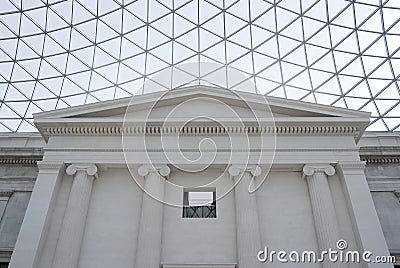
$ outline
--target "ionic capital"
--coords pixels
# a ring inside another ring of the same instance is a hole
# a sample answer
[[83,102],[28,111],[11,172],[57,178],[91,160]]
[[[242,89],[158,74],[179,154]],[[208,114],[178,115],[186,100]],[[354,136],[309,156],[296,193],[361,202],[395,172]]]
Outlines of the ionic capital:
[[94,164],[72,164],[67,167],[66,172],[69,175],[73,175],[77,172],[79,171],[83,171],[87,173],[87,175],[94,176],[97,178],[97,172],[98,170],[96,165]]
[[138,169],[138,174],[143,177],[144,177],[149,174],[149,173],[154,172],[158,173],[160,176],[165,177],[169,176],[170,172],[170,168],[166,165],[152,165],[144,164],[146,165],[141,165]]
[[335,174],[335,168],[329,164],[312,164],[310,165],[308,164],[303,167],[303,177],[310,176],[311,176],[315,173],[323,173],[327,175],[327,176],[331,176]]

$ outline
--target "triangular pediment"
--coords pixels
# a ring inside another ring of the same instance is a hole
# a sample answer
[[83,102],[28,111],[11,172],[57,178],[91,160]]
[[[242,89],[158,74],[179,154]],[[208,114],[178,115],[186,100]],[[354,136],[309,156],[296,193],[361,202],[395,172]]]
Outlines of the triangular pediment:
[[[370,113],[317,104],[266,96],[254,93],[233,91],[219,88],[200,86],[186,87],[163,92],[157,92],[139,95],[132,97],[84,105],[36,114],[34,116],[34,123],[46,139],[51,133],[52,129],[57,128],[63,133],[95,133],[99,131],[107,132],[109,128],[112,133],[120,133],[127,125],[127,121],[132,126],[137,127],[144,124],[155,127],[166,126],[181,126],[189,123],[191,126],[206,127],[222,122],[229,126],[238,127],[238,123],[244,123],[246,127],[254,127],[255,125],[263,127],[273,127],[273,131],[290,134],[307,133],[315,134],[320,133],[326,135],[330,134],[352,133],[359,138],[369,123]],[[170,125],[166,124],[167,117]],[[154,131],[150,129],[140,131]]]
[[208,98],[220,101],[239,110],[247,110],[250,106],[254,109],[264,110],[267,102],[274,117],[369,117],[368,113],[325,105],[316,104],[262,95],[254,93],[231,91],[231,90],[202,86],[195,86],[181,89],[175,89],[167,92],[157,92],[133,96],[126,98],[83,105],[51,111],[39,113],[34,115],[35,119],[50,118],[89,118],[112,117],[120,117],[125,115],[128,106],[130,112],[139,114],[150,109],[155,110],[160,110],[160,115],[162,115],[162,110],[171,110],[167,107],[174,107],[190,99],[199,98],[198,104],[207,107],[206,99]]

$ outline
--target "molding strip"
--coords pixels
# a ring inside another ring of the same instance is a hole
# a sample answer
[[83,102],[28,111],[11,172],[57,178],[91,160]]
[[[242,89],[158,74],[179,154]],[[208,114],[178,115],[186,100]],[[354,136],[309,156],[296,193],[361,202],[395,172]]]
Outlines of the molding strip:
[[359,132],[359,128],[352,126],[271,126],[236,126],[232,127],[212,126],[189,126],[179,127],[157,126],[125,127],[115,126],[117,127],[49,127],[44,129],[44,133],[46,136],[55,135],[81,135],[85,136],[90,135],[141,135],[145,134],[150,135],[174,135],[178,134],[189,135],[216,135],[239,134],[255,135],[264,134],[289,135],[349,135],[358,136]]
[[0,161],[0,165],[13,165],[32,166],[37,166],[37,162],[41,160],[41,158],[22,158],[18,157],[12,158],[12,156],[7,156],[7,158],[1,158]]

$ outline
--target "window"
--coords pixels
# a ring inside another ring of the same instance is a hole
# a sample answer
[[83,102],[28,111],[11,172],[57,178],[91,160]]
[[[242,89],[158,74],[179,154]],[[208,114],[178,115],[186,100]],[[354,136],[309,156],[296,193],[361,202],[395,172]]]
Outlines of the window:
[[216,190],[197,189],[195,190],[185,190],[183,198],[183,218],[216,218]]

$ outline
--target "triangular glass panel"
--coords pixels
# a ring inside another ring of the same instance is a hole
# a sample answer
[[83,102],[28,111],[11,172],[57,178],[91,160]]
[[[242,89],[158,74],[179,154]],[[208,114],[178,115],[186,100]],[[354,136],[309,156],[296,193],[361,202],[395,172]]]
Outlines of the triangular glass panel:
[[214,45],[223,40],[224,39],[220,38],[215,35],[210,33],[210,32],[203,29],[200,29],[200,40],[199,38],[200,46],[200,50],[203,51],[208,48]]
[[251,39],[250,41],[252,35],[250,32],[250,27],[245,27],[238,32],[233,35],[228,40],[237,44],[245,47],[250,49],[251,47],[252,49],[251,41]]
[[121,38],[117,37],[119,38],[116,38],[106,42],[99,45],[103,50],[103,51],[107,51],[112,56],[117,59],[121,57],[120,56]]
[[329,80],[325,82],[319,86],[318,87],[314,86],[315,90],[319,92],[323,92],[336,95],[338,96],[342,95],[342,93],[341,91],[336,77],[334,77]]
[[302,43],[286,37],[279,35],[278,34],[279,46],[280,54],[282,58],[286,56],[293,51],[299,47],[301,47]]
[[44,31],[38,27],[40,26],[35,25],[29,18],[24,15],[23,14],[21,20],[22,18],[20,29],[20,35],[25,36],[25,35],[29,35],[41,33]]
[[[86,66],[82,61],[77,59],[76,57],[72,56],[70,56],[68,61],[68,65],[66,71],[67,74],[70,74],[84,71],[89,69],[91,67]],[[96,55],[97,57],[97,52]]]
[[[363,23],[364,23],[364,21],[369,19],[368,17],[378,9],[380,9],[371,5],[359,4],[355,4],[355,18],[357,22],[357,27],[361,26],[359,25]],[[379,25],[381,24],[380,22]]]
[[[5,100],[6,102],[11,101],[23,101],[28,100],[28,98],[26,98],[31,96],[26,94],[31,92],[26,92],[20,91],[22,90],[11,85],[11,86],[8,87],[7,95],[6,93]],[[2,112],[3,114],[3,111]]]
[[[344,40],[345,41],[347,40],[348,36],[350,36],[354,29],[351,29],[343,27],[332,25],[330,25],[331,37],[332,42],[332,46],[335,47],[341,42]],[[356,44],[356,43],[353,43],[353,47]],[[354,40],[352,41],[354,42]]]
[[349,108],[354,109],[354,110],[357,109],[357,110],[361,107],[366,104],[366,102],[370,99],[366,98],[364,100],[364,98],[346,97],[345,98],[346,102]]
[[265,94],[270,91],[275,89],[276,88],[280,86],[280,84],[264,79],[260,77],[256,77],[255,83],[256,83],[257,92],[260,94]]
[[137,0],[139,1],[134,1],[126,6],[126,8],[132,15],[136,16],[141,20],[145,22],[147,21],[147,1],[145,0]]
[[168,14],[172,12],[169,9],[162,5],[157,1],[148,1],[149,12],[148,13],[149,18],[149,22],[152,22]]
[[119,68],[118,79],[118,83],[125,83],[131,80],[137,79],[137,78],[141,77],[141,74],[139,74],[124,64],[120,64]]
[[11,80],[15,81],[19,81],[32,80],[34,79],[32,75],[33,74],[30,74],[25,70],[17,64],[14,65],[14,69],[13,71]]
[[[169,14],[151,23],[152,27],[156,29],[165,35],[169,38],[171,38],[173,37],[173,18],[172,14]],[[177,35],[175,34],[174,34],[175,37]]]
[[96,38],[97,30],[96,20],[91,20],[89,21],[79,25],[75,26],[75,30],[76,29],[85,35],[91,42],[95,42]]
[[327,20],[326,13],[326,8],[325,1],[320,1],[322,0],[318,1],[317,2],[319,2],[312,6],[312,8],[308,10],[305,14],[306,16],[317,19],[320,21],[325,21]]
[[290,79],[299,73],[303,70],[304,70],[304,67],[302,67],[292,64],[284,62],[281,63],[283,76],[284,81],[286,81],[289,79]]
[[144,26],[144,27],[139,28],[136,30],[126,35],[123,36],[128,39],[132,42],[138,45],[139,47],[146,48],[147,38],[147,27]]
[[79,95],[85,92],[85,90],[81,88],[70,80],[65,78],[62,89],[60,93],[61,97],[64,97],[74,95]]
[[202,24],[206,21],[215,16],[216,14],[221,13],[221,10],[209,3],[205,1],[199,1],[199,9],[198,11],[200,15],[200,24]]
[[375,57],[365,56],[361,56],[365,72],[367,76],[371,73],[375,71],[375,67],[376,68],[382,63],[382,59]]
[[104,51],[102,49],[96,48],[95,53],[95,57],[93,66],[96,67],[104,66],[105,65],[116,62],[118,60],[116,59],[115,59]]
[[[46,35],[46,38],[53,38],[55,42],[56,42],[60,45],[65,49],[68,49],[69,45],[70,38],[70,34],[71,28],[67,28],[69,29],[63,29],[53,32],[47,34],[49,35]],[[37,46],[35,47],[36,51],[41,51],[41,46]],[[33,40],[29,43],[34,44],[36,44],[36,42],[37,41]]]
[[40,60],[36,59],[32,59],[34,60],[29,60],[19,61],[18,64],[20,64],[24,69],[29,70],[30,73],[35,77],[39,75],[39,72]]
[[336,67],[338,72],[339,72],[347,65],[353,60],[358,57],[358,55],[350,53],[334,50],[333,52],[335,60]]
[[[89,19],[94,19],[95,13],[93,14],[89,11],[81,4],[74,4],[73,6],[73,10],[72,23],[75,25],[80,23]],[[70,19],[71,18],[68,18],[68,22]]]
[[123,33],[125,34],[139,28],[143,26],[143,22],[129,12],[125,10],[123,12],[123,26],[122,24],[123,29]]
[[[199,44],[198,39],[198,31],[196,27],[195,29],[187,33],[176,39],[175,40],[175,44],[178,43],[182,46],[183,46],[184,44],[186,49],[190,49],[193,53],[197,53],[199,48],[198,49]],[[174,50],[174,53],[179,54],[179,50],[177,51]]]
[[[400,97],[400,93],[396,86],[394,82],[391,84],[386,88],[385,88],[383,92],[376,97],[378,99],[382,98],[389,99],[399,99]],[[400,116],[400,113],[399,114]]]
[[91,80],[90,89],[91,91],[101,89],[107,88],[113,85],[111,81],[110,83],[110,79],[104,75],[102,75],[99,73],[93,72],[93,75]]
[[19,132],[37,132],[37,128],[33,125],[29,123],[25,120],[24,119],[21,123],[21,124],[18,129]]
[[303,25],[302,30],[300,33],[304,32],[305,41],[311,38],[314,35],[321,29],[328,26],[326,24],[315,19],[306,17],[303,17]]
[[151,27],[149,27],[148,30],[148,42],[147,46],[149,50],[153,48],[161,45],[171,41],[168,37],[161,33]]
[[225,32],[224,25],[224,18],[221,14],[215,17],[214,17],[201,26],[204,29],[206,29],[211,32],[215,35],[219,36],[220,38],[224,38],[224,30]]
[[303,89],[306,89],[311,90],[312,88],[310,82],[310,78],[307,70],[306,70],[301,73],[288,82],[288,86],[289,85],[296,87],[299,87]]
[[72,30],[70,44],[70,48],[71,50],[75,50],[81,48],[93,45],[93,43],[83,36],[78,32],[76,30]]
[[250,51],[242,47],[230,42],[226,42],[227,61],[229,63],[236,60],[239,57],[250,52]]
[[306,59],[305,49],[303,45],[302,45],[289,54],[284,58],[284,60],[294,64],[305,66],[307,66]]
[[261,16],[261,17],[258,18],[252,23],[260,27],[270,31],[272,32],[276,32],[276,24],[275,17],[274,8],[272,8]]
[[44,47],[43,55],[45,56],[54,55],[62,53],[66,52],[65,51],[65,49],[50,38],[46,38],[45,44]]
[[253,54],[254,62],[253,66],[254,64],[255,73],[257,73],[261,71],[274,63],[276,63],[276,60],[270,57],[265,56],[265,55],[254,52]]
[[46,88],[42,85],[38,83],[37,82],[33,95],[33,100],[37,100],[50,99],[56,97],[55,94],[48,89]]
[[119,32],[116,31],[112,28],[99,20],[97,26],[97,35],[96,42],[98,43],[115,38],[119,38],[120,37]]
[[191,22],[185,18],[181,17],[182,16],[175,15],[174,18],[174,25],[173,23],[174,31],[174,36],[177,37],[189,32],[192,30],[197,28],[196,25]]
[[15,91],[9,90],[8,94],[6,95],[13,94],[13,92],[17,93],[17,95],[13,98],[16,98],[18,100],[24,100],[32,97],[33,92],[35,87],[35,81],[28,81],[30,82],[25,82],[13,83],[13,85],[10,85],[10,88],[14,87],[13,86],[19,90]]
[[174,42],[174,53],[173,58],[174,64],[178,64],[182,61],[186,59],[195,55],[196,55],[196,53],[189,49],[183,46],[176,42]]
[[314,68],[324,71],[330,72],[334,72],[335,68],[335,66],[333,60],[333,55],[330,53],[327,54],[327,55],[315,62],[312,66]]
[[[101,17],[101,20],[115,31],[119,33],[122,33],[122,17],[123,19],[122,13],[122,9],[117,9],[112,12],[106,15]],[[124,12],[127,13],[129,12]]]
[[287,93],[287,97],[290,99],[292,99],[296,100],[300,99],[309,93],[309,91],[308,91],[294,87],[288,86],[288,84],[285,88]]
[[281,71],[278,63],[275,63],[275,64],[263,71],[259,74],[259,76],[269,80],[274,81],[280,84],[282,83],[281,75]]
[[303,30],[302,23],[300,18],[298,18],[291,24],[281,32],[281,34],[295,39],[299,41],[303,41]]
[[348,92],[346,96],[363,98],[367,98],[365,99],[371,98],[371,95],[369,91],[369,87],[367,85],[365,81],[364,81],[360,83],[353,88],[352,88],[350,92]]

